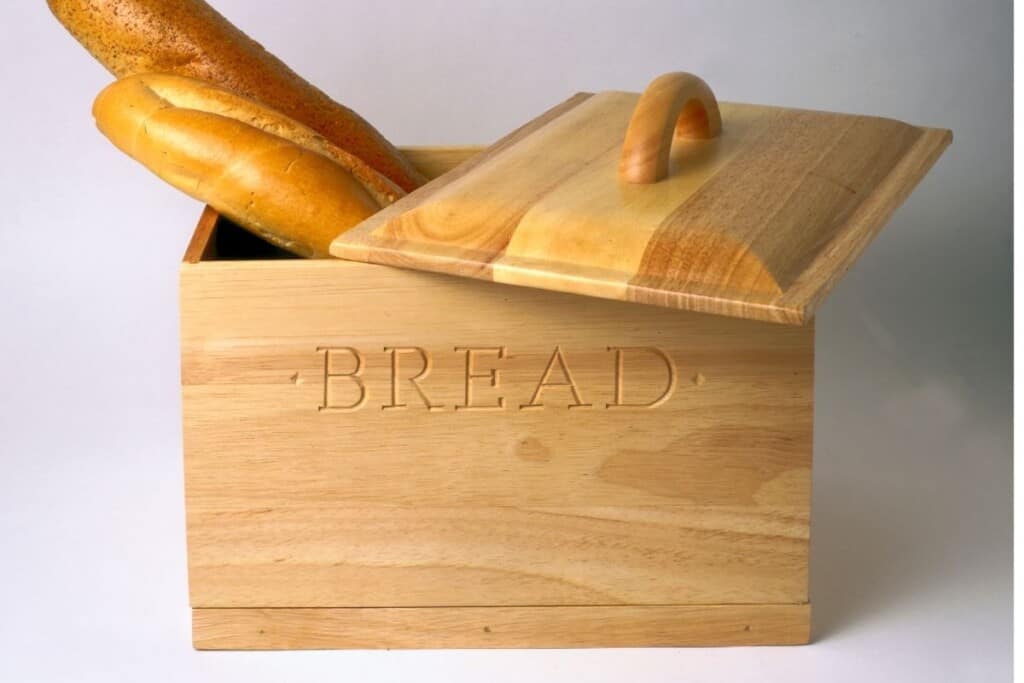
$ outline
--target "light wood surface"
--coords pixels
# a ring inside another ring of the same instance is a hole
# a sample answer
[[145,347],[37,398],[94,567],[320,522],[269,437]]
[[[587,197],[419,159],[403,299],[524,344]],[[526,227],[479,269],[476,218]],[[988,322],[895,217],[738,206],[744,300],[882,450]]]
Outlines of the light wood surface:
[[423,146],[408,146],[400,148],[401,153],[412,165],[419,172],[428,179],[433,179],[453,169],[462,163],[480,154],[485,150],[487,146],[475,145],[464,145],[460,146],[439,147]]
[[[249,606],[258,594],[264,606],[559,604],[653,604],[805,601],[812,416],[813,328],[777,326],[341,261],[207,262],[184,266],[182,281],[182,379],[192,602],[195,607]],[[413,385],[426,366],[418,349],[429,355],[429,374]],[[625,349],[619,376],[617,351]]]
[[[720,644],[806,642],[814,328],[781,326],[339,260],[221,260],[211,245],[217,229],[205,213],[181,271],[182,377],[190,593],[198,647],[281,647],[456,646]],[[422,167],[452,168],[471,151],[423,152]],[[470,636],[479,623],[493,628],[486,640]]]
[[710,140],[676,140],[671,149],[669,177],[659,182],[639,185],[621,182],[618,171],[625,134],[640,96],[630,93],[579,94],[513,133],[481,155],[381,211],[335,240],[330,252],[343,258],[450,273],[474,278],[753,319],[806,324],[822,300],[951,141],[950,131],[921,128],[886,119],[720,102],[723,134]]
[[637,646],[794,645],[809,642],[810,605],[712,605],[706,606],[491,607],[431,608],[195,609],[193,615],[195,648],[206,649],[465,648],[606,647]]

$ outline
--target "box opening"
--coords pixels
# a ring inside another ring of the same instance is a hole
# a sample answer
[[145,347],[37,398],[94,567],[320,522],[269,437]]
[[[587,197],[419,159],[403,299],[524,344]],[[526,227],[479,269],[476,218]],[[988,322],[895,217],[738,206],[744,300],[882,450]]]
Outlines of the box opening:
[[202,213],[184,257],[185,263],[195,263],[213,261],[300,259],[300,257],[267,242],[222,216],[208,205]]

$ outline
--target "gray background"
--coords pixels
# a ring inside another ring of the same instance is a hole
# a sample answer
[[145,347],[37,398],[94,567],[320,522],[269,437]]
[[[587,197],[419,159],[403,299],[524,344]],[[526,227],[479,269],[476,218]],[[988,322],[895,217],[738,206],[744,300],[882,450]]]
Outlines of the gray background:
[[641,89],[655,74],[684,69],[703,75],[721,99],[882,115],[955,130],[954,144],[820,311],[811,587],[817,643],[805,648],[617,651],[196,653],[190,650],[186,586],[177,347],[177,267],[200,208],[119,153],[92,128],[90,102],[110,78],[36,1],[5,2],[0,27],[0,68],[4,97],[0,143],[0,254],[0,680],[320,680],[358,674],[367,680],[556,680],[670,680],[1006,680],[1010,671],[1010,479],[1011,11],[1009,2],[831,0],[778,2],[366,2],[218,0],[214,5],[309,79],[357,110],[398,143],[488,143],[576,90]]

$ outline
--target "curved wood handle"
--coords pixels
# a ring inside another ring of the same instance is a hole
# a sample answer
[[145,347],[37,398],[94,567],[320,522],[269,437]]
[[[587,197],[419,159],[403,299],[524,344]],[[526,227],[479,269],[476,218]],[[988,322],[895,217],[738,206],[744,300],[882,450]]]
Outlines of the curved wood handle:
[[697,76],[682,71],[662,75],[652,81],[641,96],[629,123],[620,162],[619,176],[622,181],[632,183],[655,183],[667,176],[672,141],[675,136],[690,139],[710,139],[721,133],[721,117],[717,101],[709,86]]

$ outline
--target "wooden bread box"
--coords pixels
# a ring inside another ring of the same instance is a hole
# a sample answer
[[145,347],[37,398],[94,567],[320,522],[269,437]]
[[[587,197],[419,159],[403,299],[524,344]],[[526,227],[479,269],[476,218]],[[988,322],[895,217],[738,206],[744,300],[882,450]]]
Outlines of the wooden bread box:
[[328,260],[291,259],[206,209],[181,268],[181,346],[189,581],[195,647],[205,649],[544,647],[799,644],[810,641],[808,571],[813,415],[815,309],[951,141],[951,133],[878,118],[722,103],[696,77],[675,73],[658,79],[643,93],[578,94],[489,148],[407,149],[411,161],[434,180],[338,238]]

